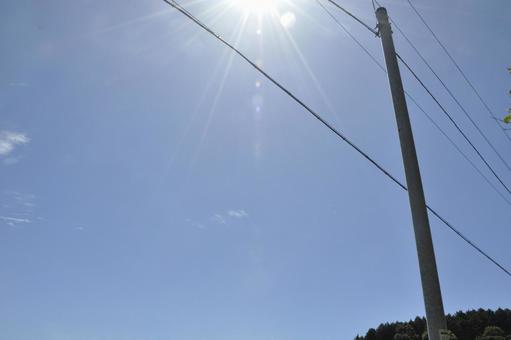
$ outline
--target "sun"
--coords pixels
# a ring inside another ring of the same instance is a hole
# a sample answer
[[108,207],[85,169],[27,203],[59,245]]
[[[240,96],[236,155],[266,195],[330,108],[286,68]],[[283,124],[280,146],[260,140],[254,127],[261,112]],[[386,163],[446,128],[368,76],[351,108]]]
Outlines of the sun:
[[252,13],[258,13],[271,12],[276,9],[275,0],[231,0],[232,3],[237,7],[247,12]]

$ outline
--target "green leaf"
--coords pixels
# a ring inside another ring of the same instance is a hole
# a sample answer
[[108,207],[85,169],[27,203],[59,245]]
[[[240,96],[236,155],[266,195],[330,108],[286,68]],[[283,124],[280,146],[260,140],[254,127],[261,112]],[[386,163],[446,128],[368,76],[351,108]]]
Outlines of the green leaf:
[[507,115],[504,119],[504,121],[506,124],[510,124],[511,122],[511,114]]

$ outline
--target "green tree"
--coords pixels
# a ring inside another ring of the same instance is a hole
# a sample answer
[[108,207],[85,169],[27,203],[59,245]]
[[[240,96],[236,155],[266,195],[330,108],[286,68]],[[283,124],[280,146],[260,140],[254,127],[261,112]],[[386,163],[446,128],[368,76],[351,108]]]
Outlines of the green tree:
[[451,340],[456,340],[458,339],[456,335],[451,331],[449,329],[448,334],[448,339]]
[[415,329],[408,323],[404,323],[406,324],[398,324],[396,327],[396,333],[394,336],[394,340],[420,340],[418,335],[416,333]]
[[[511,340],[511,309],[498,309],[495,311],[482,309],[456,312],[455,314],[446,316],[447,322],[447,328],[457,337],[451,337],[451,339],[470,340],[488,340],[482,337],[487,326],[495,326],[500,328],[505,335],[495,335],[502,336],[504,340]],[[376,329],[372,328],[363,336],[359,336],[356,340],[378,340],[413,339],[417,335],[424,335],[415,339],[427,340],[426,327],[426,320],[422,317],[418,317],[408,321],[402,322],[384,323],[379,325]],[[485,336],[492,336],[489,329]]]
[[366,335],[366,340],[376,340],[377,338],[377,334],[375,329],[371,328],[372,329],[369,329]]
[[[509,109],[508,110],[508,115],[504,118],[504,122],[507,124],[511,124],[511,108]],[[511,74],[511,66],[510,68],[509,66],[508,70]],[[510,96],[511,94],[511,89],[509,92]]]
[[[449,330],[448,332],[449,336],[448,340],[456,340],[458,339],[456,335],[451,331]],[[425,331],[422,335],[421,340],[428,340],[428,338],[427,331]]]
[[482,336],[477,338],[479,339],[477,340],[506,340],[506,337],[504,332],[500,327],[494,326],[487,326],[484,331]]

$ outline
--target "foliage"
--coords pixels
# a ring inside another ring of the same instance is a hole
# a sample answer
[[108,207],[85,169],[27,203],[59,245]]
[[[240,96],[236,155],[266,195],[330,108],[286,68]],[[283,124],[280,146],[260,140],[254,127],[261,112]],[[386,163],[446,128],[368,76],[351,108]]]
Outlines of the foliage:
[[506,337],[504,332],[500,327],[494,326],[489,326],[485,328],[485,329],[482,336],[477,338],[479,339],[477,340],[506,340]]
[[[508,111],[508,115],[505,117],[504,118],[504,122],[507,124],[511,124],[511,107]],[[508,70],[511,74],[511,66],[510,68],[509,66]],[[509,91],[510,96],[511,95],[511,91]]]
[[[448,340],[458,340],[457,336],[451,331],[447,329],[448,337],[449,335]],[[422,335],[421,340],[428,340],[428,335],[426,330]]]
[[394,340],[420,340],[418,335],[417,335],[416,331],[413,326],[407,323],[402,323],[404,324],[398,324],[396,327],[396,333],[394,336]]
[[[495,311],[479,309],[465,312],[458,312],[452,315],[447,315],[447,324],[448,328],[453,334],[452,339],[469,340],[511,340],[511,310],[507,309],[499,309]],[[417,316],[415,319],[405,322],[384,323],[375,328],[369,329],[365,336],[357,336],[354,340],[427,340],[427,333],[426,320]]]

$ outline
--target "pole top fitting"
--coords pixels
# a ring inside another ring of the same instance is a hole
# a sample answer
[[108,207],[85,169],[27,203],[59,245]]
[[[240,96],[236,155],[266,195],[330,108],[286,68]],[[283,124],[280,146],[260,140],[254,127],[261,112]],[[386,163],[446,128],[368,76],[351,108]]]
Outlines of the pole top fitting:
[[387,11],[385,7],[379,7],[376,11],[376,13],[387,14]]
[[387,24],[389,23],[389,19],[386,8],[384,7],[379,7],[376,11],[376,16],[380,25],[383,24]]

